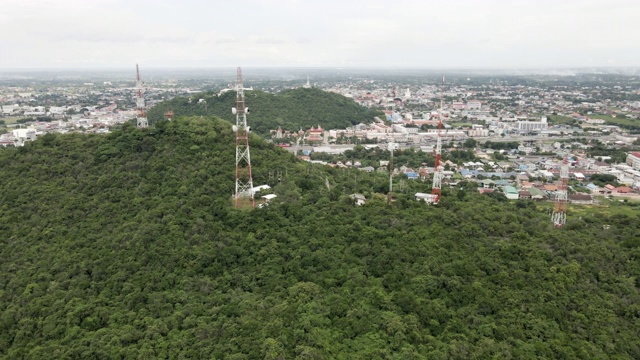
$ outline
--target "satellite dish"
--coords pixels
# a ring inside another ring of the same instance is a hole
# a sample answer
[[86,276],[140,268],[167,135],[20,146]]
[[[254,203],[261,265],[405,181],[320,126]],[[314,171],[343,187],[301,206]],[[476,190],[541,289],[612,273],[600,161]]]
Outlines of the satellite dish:
[[249,113],[249,108],[247,107],[245,107],[245,113],[249,114],[247,113]]
[[250,128],[248,125],[246,128],[247,133],[250,132]]
[[236,132],[238,131],[238,127],[235,125],[233,125],[232,128],[233,131]]
[[232,114],[236,115],[235,114],[237,113],[237,109],[234,107],[232,107]]

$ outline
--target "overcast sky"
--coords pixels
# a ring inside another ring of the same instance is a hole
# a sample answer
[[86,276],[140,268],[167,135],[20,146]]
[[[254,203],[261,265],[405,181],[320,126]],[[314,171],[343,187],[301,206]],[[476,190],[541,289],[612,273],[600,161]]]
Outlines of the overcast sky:
[[510,68],[640,66],[640,0],[634,0],[338,0],[0,0],[0,69],[27,68],[124,68],[138,62],[145,67],[327,67],[442,68]]

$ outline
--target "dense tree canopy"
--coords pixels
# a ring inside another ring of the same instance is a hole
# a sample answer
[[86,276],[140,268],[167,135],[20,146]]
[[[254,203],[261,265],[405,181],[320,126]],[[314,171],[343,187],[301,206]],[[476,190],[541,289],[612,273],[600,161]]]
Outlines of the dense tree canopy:
[[[373,110],[360,106],[351,99],[338,94],[315,89],[298,88],[273,94],[257,90],[253,91],[245,91],[245,103],[250,111],[248,118],[250,125],[256,133],[264,136],[269,134],[269,130],[276,130],[280,125],[284,130],[297,131],[301,128],[305,130],[320,125],[325,129],[344,128],[363,122],[368,123],[372,122],[377,115],[384,119],[382,111]],[[235,123],[235,118],[230,109],[236,106],[236,91],[228,91],[219,96],[211,93],[197,95],[190,99],[180,97],[158,104],[148,111],[148,117],[153,122],[164,119],[164,113],[168,110],[172,110],[176,117],[199,115],[216,116]]]
[[616,185],[618,184],[617,177],[613,175],[609,174],[592,174],[588,177],[593,183],[599,186],[604,186],[608,184]]
[[639,149],[635,146],[629,147],[625,146],[621,147],[611,147],[606,145],[599,141],[594,141],[591,148],[587,150],[587,154],[591,157],[597,158],[602,157],[611,157],[604,162],[611,163],[625,163],[628,153],[632,151]]
[[298,162],[293,156],[255,137],[251,139],[256,183],[268,182],[270,169],[283,168],[283,178],[272,184],[278,197],[271,206],[254,210],[236,210],[231,207],[234,159],[233,134],[227,121],[198,117],[158,123],[155,128],[142,130],[127,125],[107,136],[48,135],[22,148],[0,150],[0,172],[4,185],[0,195],[0,309],[0,358],[20,359],[187,358],[244,359],[360,359],[581,358],[640,358],[640,297],[638,293],[640,274],[640,223],[638,213],[571,216],[565,229],[553,229],[545,211],[533,203],[479,195],[469,183],[458,190],[445,188],[442,202],[436,207],[412,200],[412,192],[398,193],[392,207],[380,195],[368,194],[368,204],[355,207],[348,194],[380,179],[374,175]]
[[520,143],[516,141],[508,142],[497,142],[487,141],[482,145],[486,148],[498,150],[508,150],[517,149],[520,145]]

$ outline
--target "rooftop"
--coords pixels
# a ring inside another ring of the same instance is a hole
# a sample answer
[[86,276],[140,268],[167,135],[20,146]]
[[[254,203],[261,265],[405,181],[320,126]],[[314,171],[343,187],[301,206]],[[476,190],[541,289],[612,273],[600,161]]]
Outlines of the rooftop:
[[504,188],[504,192],[507,193],[518,194],[518,191],[515,187],[511,186],[505,186]]

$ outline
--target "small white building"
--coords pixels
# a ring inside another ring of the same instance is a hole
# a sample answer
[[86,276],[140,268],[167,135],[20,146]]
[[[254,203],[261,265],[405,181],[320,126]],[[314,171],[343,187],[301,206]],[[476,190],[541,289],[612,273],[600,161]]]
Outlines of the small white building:
[[271,187],[270,186],[265,184],[266,185],[262,185],[254,187],[251,190],[252,193],[254,194],[263,190],[271,189]]
[[364,195],[362,194],[354,194],[350,195],[351,199],[354,200],[354,201],[357,206],[361,206],[365,204],[366,203],[366,199]]
[[554,176],[552,172],[545,170],[539,170],[539,176],[549,179],[553,179]]
[[415,196],[415,200],[418,201],[424,201],[429,204],[434,204],[437,198],[437,195],[433,194],[421,193],[416,193]]
[[0,106],[3,115],[11,115],[18,111],[20,109],[19,105],[15,104],[17,105],[4,105]]
[[25,129],[16,129],[12,130],[12,134],[15,139],[15,145],[18,146],[24,146],[24,142],[36,140],[37,134],[35,129],[31,128],[27,128]]
[[264,199],[264,202],[260,204],[258,204],[258,208],[263,208],[267,206],[269,206],[270,201],[276,198],[278,196],[274,194],[269,194],[267,195],[261,196],[262,199]]

